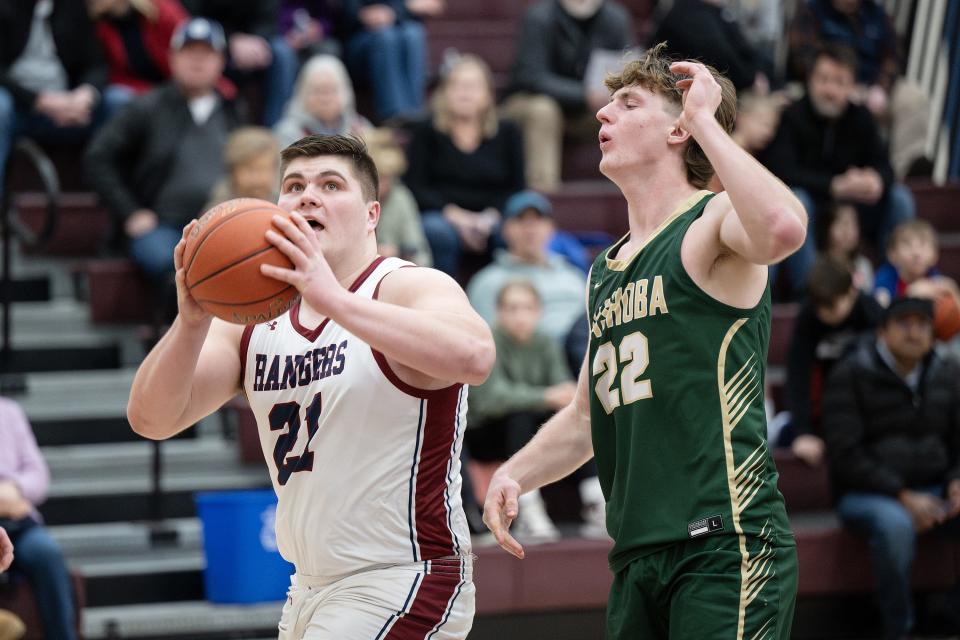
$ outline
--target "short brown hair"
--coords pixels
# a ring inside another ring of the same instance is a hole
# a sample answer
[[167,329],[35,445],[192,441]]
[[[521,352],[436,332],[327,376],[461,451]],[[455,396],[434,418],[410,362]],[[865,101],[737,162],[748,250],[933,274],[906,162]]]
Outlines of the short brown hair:
[[228,170],[231,170],[269,152],[275,159],[278,148],[277,142],[270,129],[257,126],[246,126],[234,130],[228,137],[224,149],[224,163]]
[[807,71],[807,78],[811,75],[818,61],[822,58],[826,58],[850,70],[855,77],[858,69],[858,60],[856,51],[849,46],[838,43],[825,43],[817,49],[809,68]]
[[808,278],[808,292],[811,303],[817,308],[831,308],[838,298],[848,293],[853,285],[852,272],[847,262],[836,257],[828,255],[821,255],[812,266]]
[[892,249],[907,238],[912,236],[928,240],[932,243],[934,247],[938,246],[936,229],[927,221],[922,219],[911,219],[900,223],[892,230],[888,245],[888,249]]
[[[673,73],[669,66],[676,61],[665,54],[667,43],[662,42],[647,50],[644,56],[627,64],[619,74],[610,74],[604,82],[612,94],[624,87],[639,86],[664,97],[672,104],[682,109],[683,92],[677,88],[676,83],[685,77]],[[688,183],[699,188],[706,188],[714,174],[714,169],[699,144],[691,137],[685,150],[683,158],[685,163]],[[731,81],[713,67],[705,65],[721,87],[722,99],[714,116],[728,134],[732,132],[736,117],[737,96],[736,91]]]
[[502,285],[497,295],[496,302],[498,309],[502,308],[506,297],[510,290],[515,289],[523,290],[529,292],[534,298],[539,306],[542,306],[542,299],[537,289],[529,280],[521,278],[515,278],[508,281]]
[[365,200],[372,201],[378,198],[379,178],[376,166],[369,154],[363,140],[354,136],[344,135],[311,135],[300,139],[282,150],[280,154],[281,160],[280,172],[282,177],[288,165],[295,159],[325,156],[335,156],[347,158],[352,163]]

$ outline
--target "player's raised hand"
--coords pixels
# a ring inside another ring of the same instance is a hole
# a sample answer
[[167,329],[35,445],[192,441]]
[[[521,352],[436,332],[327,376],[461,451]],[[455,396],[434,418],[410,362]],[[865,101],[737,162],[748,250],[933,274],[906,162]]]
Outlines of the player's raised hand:
[[680,117],[680,126],[688,130],[698,115],[707,114],[712,120],[722,100],[722,93],[720,85],[704,64],[693,61],[679,61],[671,64],[670,68],[671,72],[677,75],[685,75],[689,77],[678,80],[676,86],[683,92],[683,110]]
[[196,325],[212,320],[212,315],[202,309],[192,296],[186,284],[186,271],[183,259],[187,239],[194,227],[198,224],[198,220],[193,220],[184,227],[181,240],[176,245],[174,251],[175,280],[176,285],[179,317],[186,323]]
[[525,554],[523,548],[509,532],[509,528],[518,515],[519,505],[520,485],[515,481],[504,474],[497,473],[493,476],[485,499],[483,521],[493,534],[497,542],[504,550],[522,560]]
[[303,299],[315,310],[329,317],[336,308],[337,296],[345,293],[324,256],[315,232],[303,216],[293,211],[288,218],[275,214],[272,220],[274,225],[280,232],[271,229],[266,232],[266,239],[286,255],[294,265],[293,269],[284,268],[266,264],[261,264],[261,272],[265,275],[290,284],[297,288]]

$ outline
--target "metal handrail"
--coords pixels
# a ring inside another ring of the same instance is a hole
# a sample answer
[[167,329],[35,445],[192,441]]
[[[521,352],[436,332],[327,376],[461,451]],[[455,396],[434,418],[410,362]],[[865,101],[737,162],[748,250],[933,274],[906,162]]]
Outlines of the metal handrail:
[[[0,373],[5,373],[12,360],[11,326],[12,322],[12,249],[14,237],[26,246],[37,248],[44,246],[54,234],[59,221],[60,211],[59,207],[60,187],[57,171],[47,155],[32,139],[19,138],[6,159],[6,169],[0,204],[0,228],[2,232],[2,272],[0,276],[0,301],[2,305],[2,345],[0,349]],[[12,204],[11,171],[13,164],[12,160],[17,151],[26,156],[39,175],[47,198],[46,215],[40,230],[36,232],[22,223],[17,216]],[[23,381],[6,380],[0,386],[6,388],[23,388]]]

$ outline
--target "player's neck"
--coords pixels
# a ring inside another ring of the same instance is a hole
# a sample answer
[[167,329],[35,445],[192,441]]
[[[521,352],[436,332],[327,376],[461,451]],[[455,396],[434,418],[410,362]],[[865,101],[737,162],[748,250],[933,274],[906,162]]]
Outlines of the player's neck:
[[678,205],[699,190],[684,180],[673,178],[662,179],[641,179],[630,182],[621,186],[621,190],[627,202],[631,241],[643,241],[649,234],[660,226],[675,210]]

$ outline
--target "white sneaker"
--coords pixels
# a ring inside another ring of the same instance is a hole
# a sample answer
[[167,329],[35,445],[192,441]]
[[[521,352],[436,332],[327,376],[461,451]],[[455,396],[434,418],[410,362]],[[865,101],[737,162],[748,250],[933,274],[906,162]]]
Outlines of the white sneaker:
[[559,531],[548,515],[543,501],[539,491],[535,490],[519,497],[519,514],[512,527],[512,531],[517,539],[529,544],[536,544],[558,540],[561,536]]
[[581,480],[579,490],[582,506],[581,516],[583,520],[580,530],[581,537],[593,539],[610,539],[606,529],[605,501],[598,478],[594,476]]

